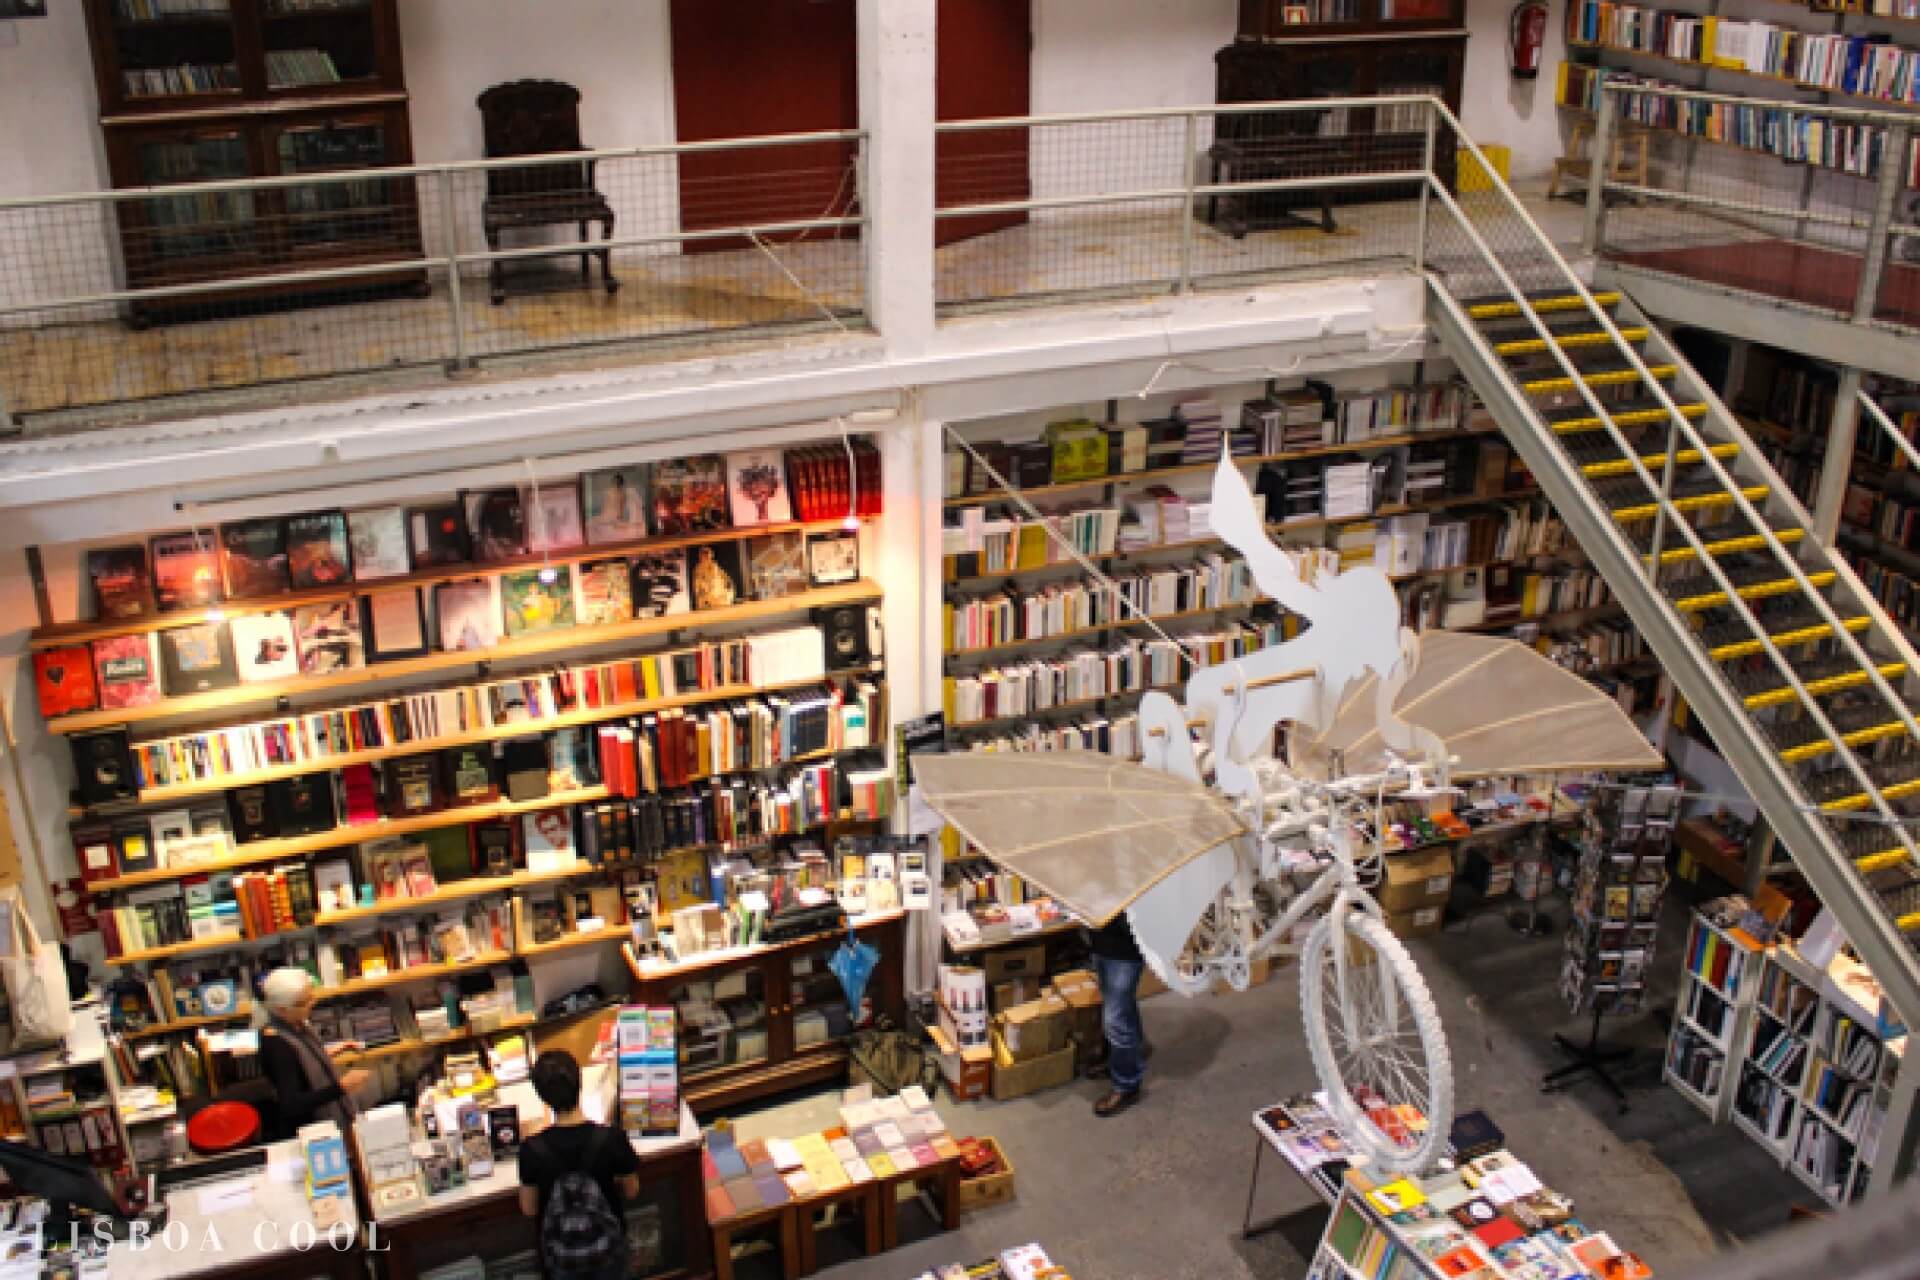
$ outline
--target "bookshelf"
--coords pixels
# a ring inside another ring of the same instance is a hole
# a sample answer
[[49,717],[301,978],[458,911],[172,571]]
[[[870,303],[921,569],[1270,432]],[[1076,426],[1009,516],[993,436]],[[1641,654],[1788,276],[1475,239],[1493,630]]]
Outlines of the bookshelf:
[[1761,949],[1696,913],[1683,954],[1682,981],[1664,1069],[1667,1081],[1718,1123],[1727,1120],[1741,1079],[1736,1067],[1750,1038],[1751,1010],[1759,984]]

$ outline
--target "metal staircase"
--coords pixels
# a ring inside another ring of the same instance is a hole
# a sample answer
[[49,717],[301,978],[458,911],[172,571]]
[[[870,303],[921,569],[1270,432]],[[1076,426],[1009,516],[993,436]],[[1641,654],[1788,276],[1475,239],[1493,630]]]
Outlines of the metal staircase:
[[[1826,906],[1832,910],[1906,1024],[1920,1028],[1920,828],[1900,821],[1920,799],[1920,699],[1910,700],[1920,662],[1903,633],[1814,529],[1813,518],[1777,476],[1738,421],[1625,295],[1590,291],[1503,182],[1494,176],[1488,192],[1456,195],[1434,180],[1427,198],[1439,203],[1424,244],[1430,322],[1449,355],[1459,364]],[[1443,107],[1435,109],[1461,149],[1484,159]],[[1901,1135],[1913,1103],[1909,1083],[1887,1130]]]

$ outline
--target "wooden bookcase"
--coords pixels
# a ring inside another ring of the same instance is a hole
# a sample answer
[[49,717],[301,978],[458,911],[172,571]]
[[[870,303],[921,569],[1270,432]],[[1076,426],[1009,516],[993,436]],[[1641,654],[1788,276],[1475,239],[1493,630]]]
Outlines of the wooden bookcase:
[[[85,0],[110,181],[124,189],[403,166],[413,161],[396,0],[205,0],[204,8],[166,0]],[[415,259],[422,245],[413,182],[369,178],[336,184],[165,196],[117,204],[121,259],[128,288],[155,288],[301,270]],[[138,304],[128,314],[135,324],[247,305],[279,304],[401,286],[424,291],[426,278],[416,266],[334,282],[272,285]]]

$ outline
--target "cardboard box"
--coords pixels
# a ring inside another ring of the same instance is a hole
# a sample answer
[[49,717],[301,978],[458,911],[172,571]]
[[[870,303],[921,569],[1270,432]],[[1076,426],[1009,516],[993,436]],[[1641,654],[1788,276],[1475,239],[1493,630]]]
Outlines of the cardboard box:
[[963,1214],[992,1205],[1008,1202],[1015,1198],[1014,1167],[1004,1148],[992,1136],[983,1136],[979,1141],[992,1148],[999,1160],[1002,1171],[977,1178],[963,1178],[960,1183],[959,1210]]
[[1046,953],[1044,944],[1002,947],[988,952],[983,961],[986,987],[992,988],[1016,979],[1042,979],[1045,973]]
[[986,1048],[960,1050],[938,1027],[928,1029],[934,1047],[936,1059],[951,1095],[958,1101],[973,1101],[987,1096],[991,1083],[993,1056],[991,1050]]
[[1389,930],[1402,939],[1429,936],[1440,932],[1445,907],[1443,903],[1400,912],[1388,912],[1386,919]]
[[1015,1060],[996,1029],[993,1038],[994,1047],[992,1081],[992,1095],[996,1100],[1005,1101],[1069,1083],[1075,1076],[1075,1051],[1070,1045],[1045,1056],[1027,1061]]
[[975,1014],[955,1014],[942,999],[936,998],[937,1027],[953,1044],[962,1049],[971,1048],[984,1048],[988,1046],[989,1017],[984,1012]]
[[1376,893],[1382,907],[1389,914],[1408,912],[1424,907],[1445,904],[1452,887],[1453,866],[1451,849],[1443,848],[1418,852],[1387,855],[1385,859],[1385,876]]
[[1083,1057],[1091,1055],[1103,1039],[1101,998],[1095,976],[1089,970],[1073,970],[1057,976],[1053,984],[1054,993],[1068,1006],[1069,1037],[1081,1048]]
[[1069,1045],[1071,1025],[1069,1006],[1057,996],[1049,995],[1012,1007],[995,1019],[995,1032],[1015,1060],[1028,1061],[1056,1052]]
[[1043,983],[1039,978],[1027,977],[1001,983],[992,988],[991,1009],[996,1014],[1004,1012],[1009,1008],[1035,999],[1043,994]]

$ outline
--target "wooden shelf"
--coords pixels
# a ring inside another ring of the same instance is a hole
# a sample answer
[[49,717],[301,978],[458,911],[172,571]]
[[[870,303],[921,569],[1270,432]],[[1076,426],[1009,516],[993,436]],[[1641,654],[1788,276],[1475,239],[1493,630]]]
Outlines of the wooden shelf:
[[[1876,104],[1889,110],[1914,110],[1919,104],[1902,100],[1862,94],[1764,71],[1732,67],[1623,46],[1585,41],[1567,41],[1568,48],[1616,53],[1645,58],[1677,66],[1755,79],[1807,92],[1828,94]],[[1809,106],[1788,101],[1779,104],[1785,106]],[[1910,54],[1920,57],[1920,50],[1907,49]]]
[[587,1008],[549,1016],[517,1015],[503,1021],[497,1026],[484,1030],[475,1029],[468,1024],[449,1036],[430,1039],[420,1038],[406,1038],[396,1042],[357,1051],[344,1052],[338,1057],[340,1061],[362,1062],[434,1051],[500,1034],[505,1034],[616,1009],[618,1004],[599,1004]]
[[359,670],[239,686],[208,693],[166,698],[146,706],[79,713],[46,721],[49,732],[71,734],[272,701],[318,691],[373,684],[420,674],[502,663],[572,649],[662,635],[697,627],[754,621],[826,607],[879,600],[881,592],[876,583],[866,581],[821,588],[773,600],[747,602],[721,608],[604,625],[561,628],[508,640],[490,648],[429,653],[420,657],[373,664]]
[[513,950],[481,953],[470,960],[456,963],[423,965],[379,976],[348,979],[334,987],[315,987],[316,1000],[330,1000],[387,988],[452,976],[509,962],[516,957]]
[[565,805],[597,802],[611,795],[603,785],[557,792],[537,800],[521,802],[504,801],[446,810],[413,818],[379,820],[374,823],[340,827],[317,835],[266,840],[239,846],[235,856],[192,866],[167,867],[91,883],[87,888],[93,893],[124,889],[202,874],[294,858],[319,851],[517,815]]
[[800,949],[823,940],[844,936],[847,931],[856,931],[886,924],[903,918],[906,913],[900,907],[849,918],[845,928],[777,942],[767,942],[700,953],[677,963],[668,963],[653,957],[636,962],[629,948],[627,952],[628,966],[636,980],[649,983],[693,976],[743,958],[771,954],[784,950]]
[[[338,770],[354,764],[376,762],[471,743],[541,733],[669,709],[749,697],[756,694],[812,687],[831,679],[870,673],[878,668],[866,667],[827,672],[804,680],[760,685],[732,685],[696,693],[592,708],[542,720],[526,721],[475,730],[466,734],[429,739],[417,739],[404,744],[349,753],[257,771],[141,791],[137,803],[140,807],[169,804],[180,799],[318,772]],[[123,813],[131,807],[123,803],[86,810],[89,815]]]
[[946,651],[943,656],[950,659],[971,658],[1014,649],[1060,641],[1140,626],[1173,622],[1232,611],[1251,609],[1270,602],[1263,595],[1251,600],[1168,614],[1132,617],[1106,624],[1043,636],[1017,639],[993,645]]
[[253,1010],[249,1007],[230,1014],[189,1017],[163,1022],[156,1022],[138,1030],[129,1030],[120,1033],[128,1042],[179,1033],[251,1019]]
[[[1318,446],[1273,454],[1234,458],[1235,466],[1246,467],[1324,456],[1378,451],[1419,443],[1469,438],[1499,433],[1496,426],[1425,431],[1342,444]],[[1112,484],[1152,483],[1171,478],[1213,472],[1219,464],[1215,461],[1132,472],[1114,473],[1091,479],[1015,490],[1014,494],[1029,500],[1050,495]],[[1014,495],[1004,492],[947,497],[943,504],[949,508],[972,506],[1011,500]]]
[[461,901],[494,893],[511,891],[617,871],[622,868],[581,861],[563,870],[548,872],[518,872],[502,876],[473,876],[443,885],[428,895],[390,900],[373,905],[317,915],[312,928],[320,928],[350,924],[358,921]]
[[567,935],[549,942],[528,944],[517,948],[516,954],[526,959],[562,951],[623,941],[632,935],[630,930],[624,924],[617,926],[609,926],[595,932]]
[[1025,720],[1035,716],[1088,708],[1125,698],[1140,697],[1150,692],[1175,690],[1183,687],[1183,681],[1131,690],[1122,690],[1090,698],[1079,699],[1021,712],[967,721],[956,721],[949,727],[955,731],[977,729],[1016,720]]

